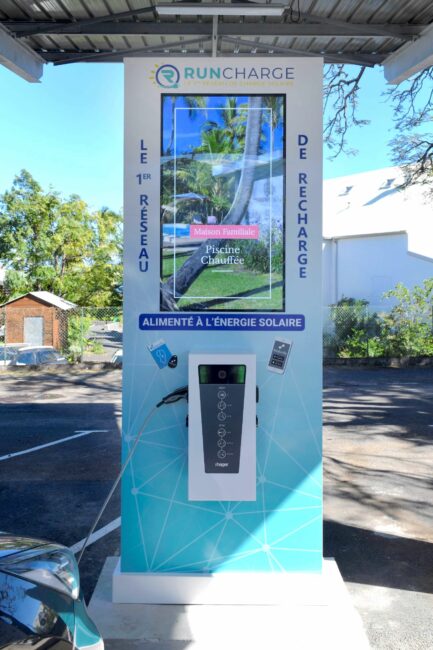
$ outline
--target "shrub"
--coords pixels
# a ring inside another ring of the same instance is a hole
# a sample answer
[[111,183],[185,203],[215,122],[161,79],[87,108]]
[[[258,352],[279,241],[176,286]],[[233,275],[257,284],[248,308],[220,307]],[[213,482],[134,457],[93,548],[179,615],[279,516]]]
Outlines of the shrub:
[[339,351],[339,357],[353,358],[372,357],[384,356],[384,346],[380,336],[369,337],[368,332],[363,329],[358,330],[352,330],[352,334],[347,338],[343,347]]
[[272,272],[277,273],[282,273],[284,266],[284,253],[282,235],[279,230],[275,229],[271,232],[272,242],[272,260],[270,253],[268,235],[265,239],[255,240],[243,240],[242,245],[242,251],[244,259],[245,268],[262,273],[269,273],[272,265]]
[[242,251],[245,268],[262,273],[268,273],[270,268],[269,250],[266,244],[263,240],[251,240],[243,242]]
[[369,311],[368,306],[368,301],[361,299],[349,298],[343,297],[339,302],[331,306],[330,317],[333,329],[332,334],[328,334],[328,346],[334,349],[338,356],[367,356],[368,352],[368,341],[379,333],[380,329],[378,315]]
[[94,319],[90,316],[78,316],[73,316],[68,319],[68,325],[67,348],[66,354],[69,361],[75,363],[81,360],[84,351],[90,343],[87,335]]
[[433,305],[433,279],[424,280],[423,286],[416,286],[411,290],[400,283],[392,290],[385,294],[385,298],[392,298],[397,301],[391,311],[382,317],[382,337],[386,356],[406,356],[433,355],[432,315]]
[[88,347],[88,351],[89,351],[94,354],[103,354],[105,351],[103,344],[95,339],[91,339],[89,342]]
[[388,299],[393,299],[395,303],[390,312],[380,315],[369,313],[367,301],[350,298],[344,298],[331,307],[330,317],[332,324],[332,331],[324,334],[324,343],[328,351],[332,351],[342,357],[383,356],[391,357],[412,356],[433,356],[433,278],[425,280],[422,285],[409,289],[400,283],[393,289],[383,295]]

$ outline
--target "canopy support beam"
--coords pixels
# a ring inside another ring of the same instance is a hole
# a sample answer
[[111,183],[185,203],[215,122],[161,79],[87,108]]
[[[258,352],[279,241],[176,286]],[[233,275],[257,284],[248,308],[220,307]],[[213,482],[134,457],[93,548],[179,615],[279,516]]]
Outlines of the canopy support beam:
[[7,29],[0,25],[0,63],[24,79],[30,82],[35,83],[39,82],[43,74],[43,68],[44,60],[29,48],[21,43],[10,35]]
[[386,58],[383,63],[385,79],[391,84],[398,84],[420,71],[433,65],[433,25],[429,25],[422,33],[421,37],[412,43],[407,43]]

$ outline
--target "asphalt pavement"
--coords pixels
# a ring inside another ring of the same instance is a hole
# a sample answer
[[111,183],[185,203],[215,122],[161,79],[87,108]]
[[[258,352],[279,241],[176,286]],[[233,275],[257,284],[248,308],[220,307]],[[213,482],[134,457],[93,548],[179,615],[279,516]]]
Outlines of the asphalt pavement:
[[[1,529],[14,533],[53,540],[70,547],[86,537],[91,524],[117,476],[120,464],[121,370],[92,372],[73,371],[68,368],[66,372],[40,373],[36,371],[10,372],[0,371],[0,497]],[[92,592],[106,557],[120,553],[119,528],[86,549],[80,569],[84,592],[88,598]],[[97,527],[107,526],[120,515],[120,499],[117,491]],[[6,456],[28,451],[22,455]]]
[[[325,556],[335,557],[346,584],[362,617],[372,648],[400,650],[421,650],[433,648],[433,500],[432,496],[433,426],[433,369],[356,369],[327,367],[324,376],[324,443],[325,513],[324,530]],[[75,548],[85,536],[119,469],[121,400],[121,370],[102,370],[97,372],[64,369],[60,372],[0,372],[0,498],[1,528],[14,533],[52,539]],[[116,493],[98,526],[100,533],[86,551],[80,568],[83,587],[87,598],[91,595],[106,557],[119,554],[119,497]]]
[[325,555],[334,556],[356,606],[362,617],[372,648],[391,650],[431,650],[433,646],[433,500],[432,492],[433,443],[433,370],[428,368],[386,369],[327,368],[325,372],[324,409]]

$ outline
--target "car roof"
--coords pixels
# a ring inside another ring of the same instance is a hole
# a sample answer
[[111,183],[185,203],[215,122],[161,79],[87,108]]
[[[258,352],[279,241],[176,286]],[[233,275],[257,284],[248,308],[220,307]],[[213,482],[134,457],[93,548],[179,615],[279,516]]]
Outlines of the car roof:
[[19,350],[26,351],[33,351],[46,350],[57,351],[52,347],[54,346],[24,346]]

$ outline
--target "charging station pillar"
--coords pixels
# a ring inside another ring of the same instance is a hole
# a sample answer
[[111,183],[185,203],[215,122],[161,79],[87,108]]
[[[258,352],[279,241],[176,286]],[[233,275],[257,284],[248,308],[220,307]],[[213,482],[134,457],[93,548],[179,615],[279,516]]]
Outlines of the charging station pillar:
[[160,406],[153,415],[122,480],[121,562],[114,576],[114,599],[120,602],[273,602],[290,575],[320,574],[322,567],[322,448],[321,437],[322,327],[321,322],[322,58],[255,58],[223,59],[126,59],[125,64],[125,221],[123,459],[127,455],[148,413],[165,395],[182,386],[188,386],[188,400]]

